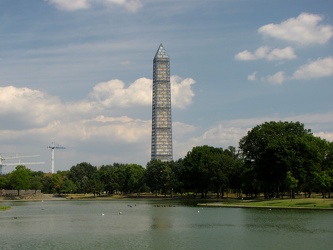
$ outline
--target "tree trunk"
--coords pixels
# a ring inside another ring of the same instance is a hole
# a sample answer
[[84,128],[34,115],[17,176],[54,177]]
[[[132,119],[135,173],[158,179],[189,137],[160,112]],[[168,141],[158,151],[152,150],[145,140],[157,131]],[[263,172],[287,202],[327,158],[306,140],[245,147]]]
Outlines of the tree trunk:
[[311,191],[309,191],[308,194],[308,198],[311,198]]

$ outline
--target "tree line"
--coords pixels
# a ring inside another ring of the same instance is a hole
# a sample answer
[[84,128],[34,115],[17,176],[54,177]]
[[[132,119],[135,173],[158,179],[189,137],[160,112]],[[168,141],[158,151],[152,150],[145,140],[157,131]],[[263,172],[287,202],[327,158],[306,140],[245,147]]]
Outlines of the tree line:
[[32,171],[24,166],[20,165],[11,173],[0,176],[0,189],[14,189],[19,191],[29,189],[40,190],[44,193],[53,193],[66,194],[70,193],[117,194],[137,194],[146,193],[170,195],[199,195],[204,198],[210,193],[214,193],[218,197],[225,197],[226,192],[232,192],[240,196],[257,196],[262,193],[267,198],[280,197],[284,195],[293,195],[301,192],[310,197],[313,192],[321,192],[324,197],[330,197],[333,186],[333,143],[315,136],[299,122],[272,122],[261,124],[253,128],[240,140],[238,149],[231,146],[226,149],[214,147],[206,145],[194,147],[186,156],[175,161],[165,162],[157,160],[152,160],[144,167],[137,164],[125,164],[115,163],[111,165],[94,166],[87,162],[83,162],[71,167],[69,171],[59,171],[55,174]]

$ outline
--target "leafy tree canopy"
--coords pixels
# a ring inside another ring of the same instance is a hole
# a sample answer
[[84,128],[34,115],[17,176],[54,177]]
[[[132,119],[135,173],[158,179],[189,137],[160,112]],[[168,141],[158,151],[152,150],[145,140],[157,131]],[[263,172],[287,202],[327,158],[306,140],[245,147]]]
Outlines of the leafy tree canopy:
[[14,171],[9,175],[9,180],[11,184],[14,189],[18,190],[18,196],[20,191],[21,190],[25,190],[30,188],[30,182],[31,174],[30,176],[31,170],[22,165],[18,165]]
[[[317,137],[314,137],[309,129],[305,129],[303,124],[296,122],[276,122],[272,121],[261,124],[255,127],[245,136],[240,140],[239,147],[242,153],[248,173],[260,187],[261,191],[265,192],[266,195],[270,197],[275,196],[286,187],[285,183],[285,179],[288,171],[299,181],[301,185],[311,184],[307,178],[309,173],[317,171],[321,163],[324,159],[322,153],[326,151],[327,142]],[[309,189],[312,187],[306,187]]]

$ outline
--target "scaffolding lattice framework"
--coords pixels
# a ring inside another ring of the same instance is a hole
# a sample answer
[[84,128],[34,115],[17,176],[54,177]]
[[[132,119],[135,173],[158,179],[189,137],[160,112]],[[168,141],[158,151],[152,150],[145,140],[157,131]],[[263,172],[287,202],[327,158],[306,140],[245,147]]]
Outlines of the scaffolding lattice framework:
[[152,130],[151,153],[151,159],[158,159],[162,161],[173,161],[172,136],[172,129],[171,106],[171,95],[170,72],[170,62],[169,57],[164,48],[162,44],[160,44],[153,61],[153,89],[152,112]]

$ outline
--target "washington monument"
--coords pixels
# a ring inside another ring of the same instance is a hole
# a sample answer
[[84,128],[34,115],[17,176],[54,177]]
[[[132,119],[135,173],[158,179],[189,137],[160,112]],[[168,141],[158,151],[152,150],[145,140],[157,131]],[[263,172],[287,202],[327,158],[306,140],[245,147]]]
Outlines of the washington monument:
[[159,47],[153,60],[153,77],[152,122],[152,130],[151,153],[151,159],[158,159],[162,161],[173,161],[172,136],[171,102],[170,70],[170,64],[169,57],[164,48],[162,44]]

